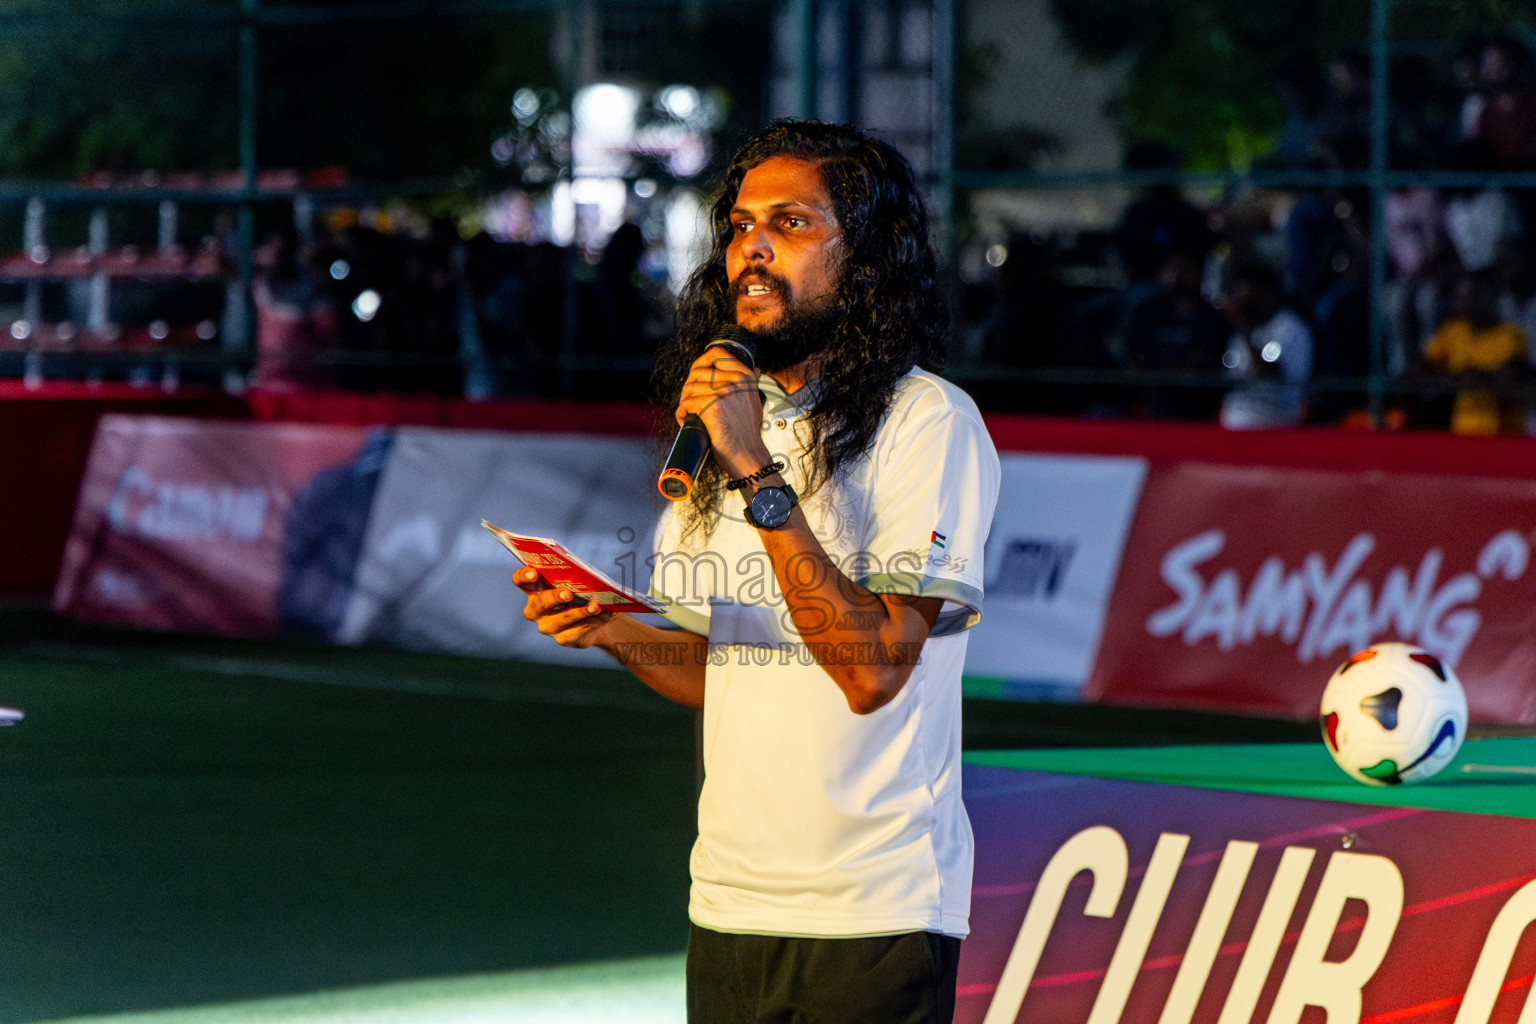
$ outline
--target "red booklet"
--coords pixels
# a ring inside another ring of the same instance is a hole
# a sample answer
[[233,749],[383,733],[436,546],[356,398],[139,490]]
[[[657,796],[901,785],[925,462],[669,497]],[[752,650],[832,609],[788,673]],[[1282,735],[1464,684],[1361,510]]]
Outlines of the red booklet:
[[624,586],[580,558],[554,540],[512,533],[483,520],[482,525],[494,535],[502,545],[527,566],[536,569],[547,582],[557,587],[567,587],[579,596],[604,606],[605,611],[660,613],[664,607],[663,602]]

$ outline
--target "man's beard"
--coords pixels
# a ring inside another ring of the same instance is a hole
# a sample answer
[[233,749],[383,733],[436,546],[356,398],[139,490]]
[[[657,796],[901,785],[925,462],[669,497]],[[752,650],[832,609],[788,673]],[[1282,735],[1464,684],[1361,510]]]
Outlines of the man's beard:
[[788,282],[768,272],[742,272],[731,285],[729,297],[734,310],[736,300],[749,281],[769,284],[777,290],[782,302],[782,314],[773,323],[751,330],[758,370],[770,374],[789,369],[828,349],[835,337],[839,319],[830,300],[810,303],[793,299]]

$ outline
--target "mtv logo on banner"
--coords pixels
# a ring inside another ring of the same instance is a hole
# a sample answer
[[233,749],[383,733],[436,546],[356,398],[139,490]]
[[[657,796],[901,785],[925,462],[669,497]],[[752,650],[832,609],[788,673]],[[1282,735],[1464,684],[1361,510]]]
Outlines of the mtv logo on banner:
[[1002,562],[989,584],[989,593],[995,597],[1010,596],[1052,599],[1058,595],[1077,545],[1075,540],[1069,539],[1060,541],[1048,538],[1014,538],[1008,542],[1002,553]]
[[988,685],[993,696],[1074,700],[1090,670],[1120,562],[1122,550],[1147,469],[1145,461],[1137,458],[1003,453],[1000,497],[986,549],[987,580],[982,622],[970,634],[966,666],[972,693]]

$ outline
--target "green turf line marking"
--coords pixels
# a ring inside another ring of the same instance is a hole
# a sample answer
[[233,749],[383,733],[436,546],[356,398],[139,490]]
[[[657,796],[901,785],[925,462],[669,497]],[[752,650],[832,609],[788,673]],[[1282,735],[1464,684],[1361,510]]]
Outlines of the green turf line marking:
[[68,1024],[439,1024],[446,1021],[455,1024],[591,1024],[683,1024],[685,1018],[684,957],[676,955],[445,979],[435,979],[330,991],[309,995],[141,1013],[69,1018]]
[[[422,695],[533,704],[588,707],[670,714],[678,709],[638,689],[632,693],[566,686],[483,683],[468,684],[418,675],[388,675],[372,672],[360,672],[285,661],[242,658],[139,654],[167,668],[189,672]],[[124,654],[117,648],[56,641],[34,641],[25,646],[28,653],[40,657],[88,663],[120,665]]]

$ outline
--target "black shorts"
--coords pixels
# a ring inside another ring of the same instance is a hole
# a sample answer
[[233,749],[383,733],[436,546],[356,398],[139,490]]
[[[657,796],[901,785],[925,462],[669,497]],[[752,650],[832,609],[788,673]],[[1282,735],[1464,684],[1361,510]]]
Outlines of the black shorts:
[[687,956],[688,1024],[952,1024],[961,939],[928,932],[866,938],[810,938],[721,933],[692,925]]

